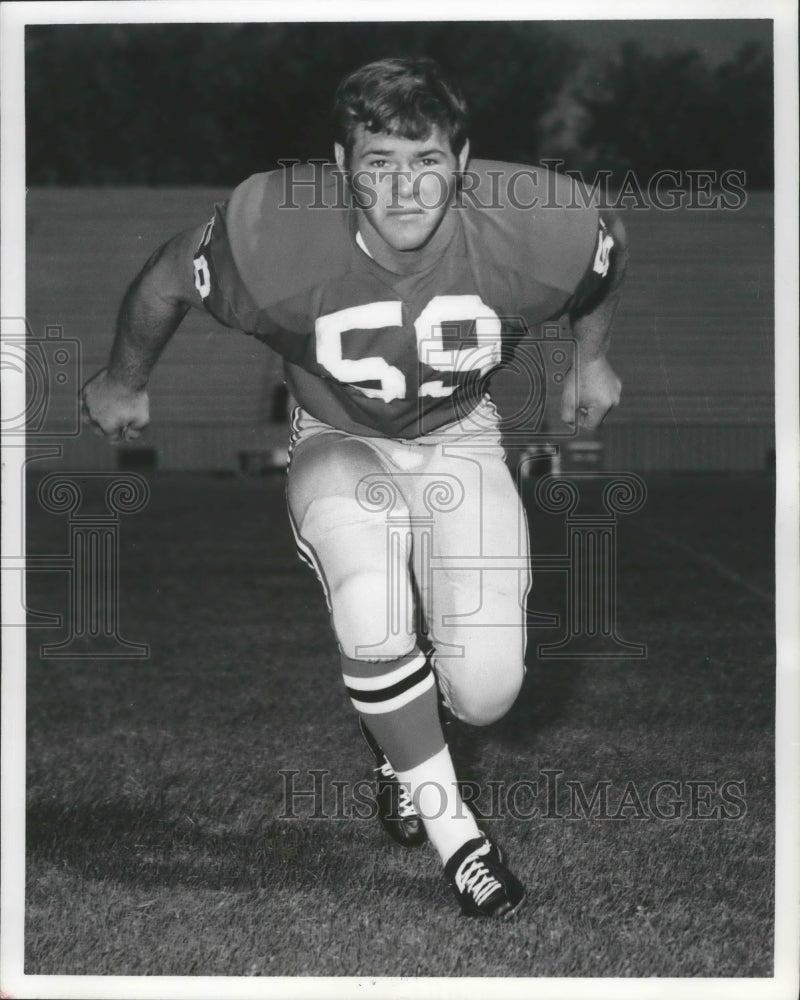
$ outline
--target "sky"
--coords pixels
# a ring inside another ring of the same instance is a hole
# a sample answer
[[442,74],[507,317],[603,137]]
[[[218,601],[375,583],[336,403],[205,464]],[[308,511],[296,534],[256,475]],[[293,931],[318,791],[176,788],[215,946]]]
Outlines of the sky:
[[766,18],[745,20],[640,20],[591,21],[590,30],[585,22],[580,20],[551,22],[553,29],[566,38],[588,49],[601,52],[614,49],[623,41],[634,40],[653,50],[672,48],[696,48],[714,63],[725,61],[748,41],[759,41],[770,48],[772,41],[772,21]]

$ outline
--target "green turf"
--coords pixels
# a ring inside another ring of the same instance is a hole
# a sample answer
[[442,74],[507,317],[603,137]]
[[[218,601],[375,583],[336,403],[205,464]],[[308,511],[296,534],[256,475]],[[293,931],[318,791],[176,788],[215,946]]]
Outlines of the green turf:
[[[143,661],[39,660],[38,644],[59,639],[57,630],[32,630],[28,673],[27,973],[144,975],[770,976],[772,972],[774,630],[770,597],[773,484],[746,476],[648,478],[648,504],[619,524],[619,630],[624,639],[648,644],[646,660],[536,660],[535,647],[556,637],[555,630],[531,629],[528,675],[519,700],[505,720],[486,730],[456,731],[451,740],[462,777],[478,780],[543,780],[542,771],[559,770],[563,781],[610,782],[611,813],[629,780],[644,795],[659,780],[743,781],[744,814],[737,819],[636,818],[632,808],[618,819],[570,818],[566,792],[551,806],[560,816],[515,819],[511,814],[488,822],[528,887],[528,905],[513,923],[496,926],[460,919],[430,849],[407,853],[384,838],[375,821],[309,818],[307,802],[296,819],[283,819],[281,769],[330,769],[329,779],[354,781],[367,775],[367,762],[342,685],[321,591],[295,554],[285,519],[281,478],[245,480],[154,474],[148,508],[122,521],[121,628],[127,639],[151,644],[151,656]],[[64,552],[68,543],[65,520],[42,513],[33,502],[28,518],[31,552]],[[36,573],[29,579],[29,605],[48,612],[64,607],[65,584],[58,574]],[[563,578],[537,573],[533,609],[564,612]],[[563,549],[563,523],[538,516],[533,533],[538,552]]]

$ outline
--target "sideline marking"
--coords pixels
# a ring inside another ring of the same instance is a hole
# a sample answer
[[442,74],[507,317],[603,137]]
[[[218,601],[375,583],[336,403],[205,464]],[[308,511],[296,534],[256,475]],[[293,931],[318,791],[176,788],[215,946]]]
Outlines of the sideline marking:
[[655,528],[644,525],[640,521],[631,527],[670,545],[674,548],[691,556],[697,561],[707,566],[724,578],[739,585],[772,606],[775,602],[775,596],[732,570],[716,558],[699,551],[695,548],[684,542]]

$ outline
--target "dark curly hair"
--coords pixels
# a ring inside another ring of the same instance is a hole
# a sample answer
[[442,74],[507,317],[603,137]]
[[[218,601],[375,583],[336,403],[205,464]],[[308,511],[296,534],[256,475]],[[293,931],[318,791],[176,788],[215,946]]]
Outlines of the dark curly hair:
[[446,79],[439,64],[433,59],[421,57],[400,57],[385,59],[367,64],[347,76],[339,85],[335,94],[333,111],[337,138],[349,157],[355,141],[355,132],[360,124],[373,133],[383,132],[414,140],[425,139],[436,125],[448,139],[453,153],[458,155],[467,139],[468,114],[466,103],[459,87],[451,80]]

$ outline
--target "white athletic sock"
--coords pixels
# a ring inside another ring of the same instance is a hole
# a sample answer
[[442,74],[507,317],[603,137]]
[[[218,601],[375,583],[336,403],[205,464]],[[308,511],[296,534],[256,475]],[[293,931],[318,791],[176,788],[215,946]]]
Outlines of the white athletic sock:
[[430,758],[406,772],[397,772],[398,779],[408,786],[416,808],[422,818],[428,837],[444,863],[467,841],[481,835],[474,816],[461,798],[449,750],[447,746]]

